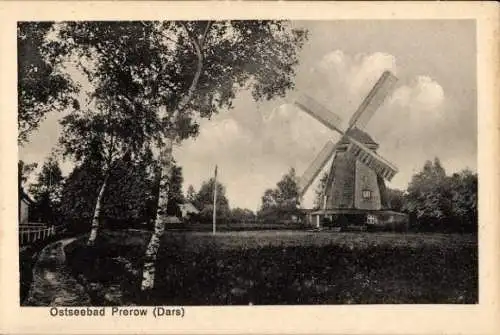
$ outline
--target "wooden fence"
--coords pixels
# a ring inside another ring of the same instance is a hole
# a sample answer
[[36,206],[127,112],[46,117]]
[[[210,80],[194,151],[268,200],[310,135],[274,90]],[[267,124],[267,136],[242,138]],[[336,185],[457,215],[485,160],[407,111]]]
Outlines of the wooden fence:
[[54,235],[58,232],[55,226],[47,226],[43,224],[35,223],[30,223],[19,226],[19,239],[20,245],[25,245],[33,243],[42,240],[46,239]]

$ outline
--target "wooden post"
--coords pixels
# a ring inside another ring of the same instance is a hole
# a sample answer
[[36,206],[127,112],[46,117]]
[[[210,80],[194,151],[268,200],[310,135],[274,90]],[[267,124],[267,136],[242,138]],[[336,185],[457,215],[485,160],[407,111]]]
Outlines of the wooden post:
[[217,191],[217,164],[215,168],[214,181],[214,188],[213,207],[213,235],[217,234],[216,233],[216,209]]

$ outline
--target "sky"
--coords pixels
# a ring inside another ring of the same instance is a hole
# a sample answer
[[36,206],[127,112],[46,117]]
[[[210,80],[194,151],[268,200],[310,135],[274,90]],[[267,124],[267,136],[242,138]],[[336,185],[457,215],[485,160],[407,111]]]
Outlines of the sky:
[[[198,189],[203,181],[213,176],[214,166],[218,164],[218,179],[224,184],[230,206],[257,210],[261,204],[261,198],[265,190],[273,187],[292,166],[300,177],[328,139],[338,140],[339,136],[288,102],[299,92],[306,93],[347,121],[385,69],[391,70],[399,79],[394,90],[374,115],[365,129],[379,145],[378,153],[397,167],[399,172],[387,186],[405,190],[414,173],[419,172],[426,161],[438,156],[448,174],[467,168],[477,171],[476,40],[475,21],[437,20],[410,20],[362,21],[346,20],[342,21],[293,21],[294,26],[309,29],[309,38],[300,53],[299,64],[296,69],[296,88],[284,99],[277,99],[267,102],[255,102],[248,91],[240,91],[234,102],[234,108],[202,121],[199,136],[184,142],[174,149],[175,160],[183,167],[184,191],[191,185]],[[38,162],[40,167],[56,145],[60,130],[58,114],[50,114],[30,138],[30,142],[19,148],[20,158],[27,162]],[[303,207],[309,207],[313,203],[316,181],[304,196]],[[72,168],[72,161],[62,163],[63,173],[68,174]]]

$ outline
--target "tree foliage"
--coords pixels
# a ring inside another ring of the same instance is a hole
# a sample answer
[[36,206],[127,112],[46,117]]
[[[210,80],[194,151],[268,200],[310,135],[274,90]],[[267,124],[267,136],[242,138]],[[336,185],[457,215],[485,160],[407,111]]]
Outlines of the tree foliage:
[[196,198],[196,192],[193,185],[189,185],[187,190],[186,193],[185,199],[189,202],[194,203]]
[[452,202],[452,211],[454,219],[459,226],[467,230],[469,230],[477,228],[478,212],[478,178],[477,173],[472,173],[470,170],[466,169],[456,173],[455,173],[450,177]]
[[37,176],[36,182],[30,185],[29,190],[33,197],[35,202],[35,205],[32,211],[33,218],[37,221],[54,223],[58,221],[59,211],[62,199],[62,190],[64,183],[64,179],[58,161],[51,156],[42,166],[41,170]]
[[[154,200],[152,194],[152,180],[147,168],[148,162],[144,161],[128,161],[118,165],[114,170],[109,179],[109,184],[103,198],[102,211],[102,218],[111,224],[125,227],[130,224],[146,222],[152,214],[151,205]],[[103,172],[99,166],[90,161],[86,161],[75,167],[67,178],[62,193],[62,203],[61,210],[62,214],[67,221],[76,223],[83,232],[90,227],[90,219],[94,212],[96,198],[104,176]]]
[[299,193],[298,189],[296,173],[294,168],[290,168],[287,174],[284,175],[280,181],[276,184],[276,188],[266,190],[262,198],[262,205],[258,215],[266,220],[287,220],[291,219],[291,216],[299,213],[298,204]]
[[[200,212],[199,218],[204,222],[211,222],[213,213],[213,209],[214,187],[215,182],[214,178],[210,178],[208,181],[204,181],[201,186],[195,197],[194,205]],[[227,220],[230,216],[230,211],[229,202],[226,196],[226,190],[223,184],[218,181],[216,183],[217,190],[217,194],[216,203],[217,207],[216,211],[218,219]]]
[[422,171],[414,175],[409,185],[403,201],[403,210],[412,215],[423,228],[431,228],[451,230],[461,229],[472,230],[477,226],[477,175],[468,170],[455,173],[451,176],[447,176],[445,171],[437,157],[434,162],[428,161],[425,164]]
[[235,223],[241,223],[252,222],[256,219],[256,215],[255,214],[252,210],[244,208],[240,208],[238,207],[231,210],[231,221]]
[[[115,22],[67,22],[59,29],[60,41],[59,50],[69,50],[80,59],[79,66],[96,88],[93,95],[116,105],[116,107],[133,109],[137,113],[155,113],[162,110],[153,122],[148,122],[149,130],[157,135],[175,132],[175,137],[181,140],[197,133],[198,127],[195,115],[206,117],[230,107],[238,88],[250,88],[255,99],[270,99],[278,95],[283,96],[287,90],[293,87],[294,66],[298,63],[297,53],[306,39],[305,31],[292,29],[288,23],[281,21],[165,21],[161,22],[145,21]],[[198,73],[196,89],[190,91],[193,78]],[[181,104],[188,93],[191,97],[188,104]]]
[[182,173],[182,167],[178,166],[179,165],[175,165],[172,169],[172,174],[169,183],[168,199],[169,199],[167,207],[167,214],[175,216],[180,216],[180,210],[179,205],[185,203],[185,198],[182,190],[182,186],[184,179]]
[[69,106],[78,108],[78,105],[72,94],[76,92],[78,87],[74,84],[69,75],[59,69],[57,59],[51,56],[55,51],[46,37],[53,27],[54,22],[19,22],[17,26],[18,102],[18,140],[20,144],[26,142],[30,133],[35,130],[48,112],[63,109]]
[[32,172],[37,168],[38,164],[36,163],[32,163],[26,164],[23,160],[19,160],[18,163],[18,183],[19,189],[22,189],[25,185],[29,178]]
[[398,189],[386,188],[387,203],[387,207],[391,210],[400,212],[401,211],[402,211],[405,199],[405,192],[401,190]]
[[405,208],[409,212],[415,214],[417,219],[431,222],[438,221],[450,216],[451,212],[451,201],[449,185],[445,171],[437,157],[434,162],[428,161],[425,164],[422,171],[414,175],[408,187]]
[[33,195],[35,201],[37,201],[46,195],[55,203],[60,203],[61,199],[61,191],[63,184],[64,177],[63,176],[58,161],[51,157],[43,164],[40,172],[39,172],[35,183],[31,184],[29,189],[31,194]]

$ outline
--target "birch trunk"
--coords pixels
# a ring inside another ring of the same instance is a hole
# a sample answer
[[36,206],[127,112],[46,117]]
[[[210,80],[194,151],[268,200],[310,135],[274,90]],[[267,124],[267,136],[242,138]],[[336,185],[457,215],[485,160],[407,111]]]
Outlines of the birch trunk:
[[[146,291],[150,290],[154,287],[155,269],[155,264],[160,243],[161,236],[163,235],[165,228],[165,224],[164,219],[167,215],[166,211],[168,202],[168,189],[171,177],[172,169],[172,146],[175,138],[175,134],[169,133],[165,146],[160,149],[160,162],[157,176],[162,177],[165,171],[165,177],[159,191],[157,211],[153,233],[145,254],[145,261],[143,271],[143,278],[141,286],[141,291]],[[187,93],[179,103],[176,111],[172,117],[175,121],[177,115],[185,109],[193,96],[200,78],[203,66],[203,54],[202,52],[206,37],[211,27],[212,23],[208,22],[203,35],[198,39],[190,35],[188,28],[184,26],[193,46],[198,60],[195,73],[192,81]]]
[[162,171],[158,161],[154,162],[156,165],[154,169],[153,190],[152,189],[153,197],[153,205],[151,211],[151,213],[153,213],[149,219],[149,222],[148,222],[151,227],[154,227],[154,223],[156,219],[159,203],[160,187]]
[[161,240],[165,230],[165,220],[167,216],[167,210],[169,185],[172,168],[172,140],[167,138],[165,147],[160,151],[160,166],[164,167],[165,174],[165,178],[162,178],[162,169],[158,169],[158,175],[162,180],[160,186],[157,211],[152,235],[146,250],[143,271],[143,277],[141,287],[141,291],[150,291],[154,286],[157,255]]
[[100,215],[102,204],[103,196],[106,189],[108,183],[109,173],[108,173],[105,178],[102,184],[97,198],[93,217],[91,226],[91,230],[89,238],[86,245],[90,246],[94,245],[98,232],[100,224]]

